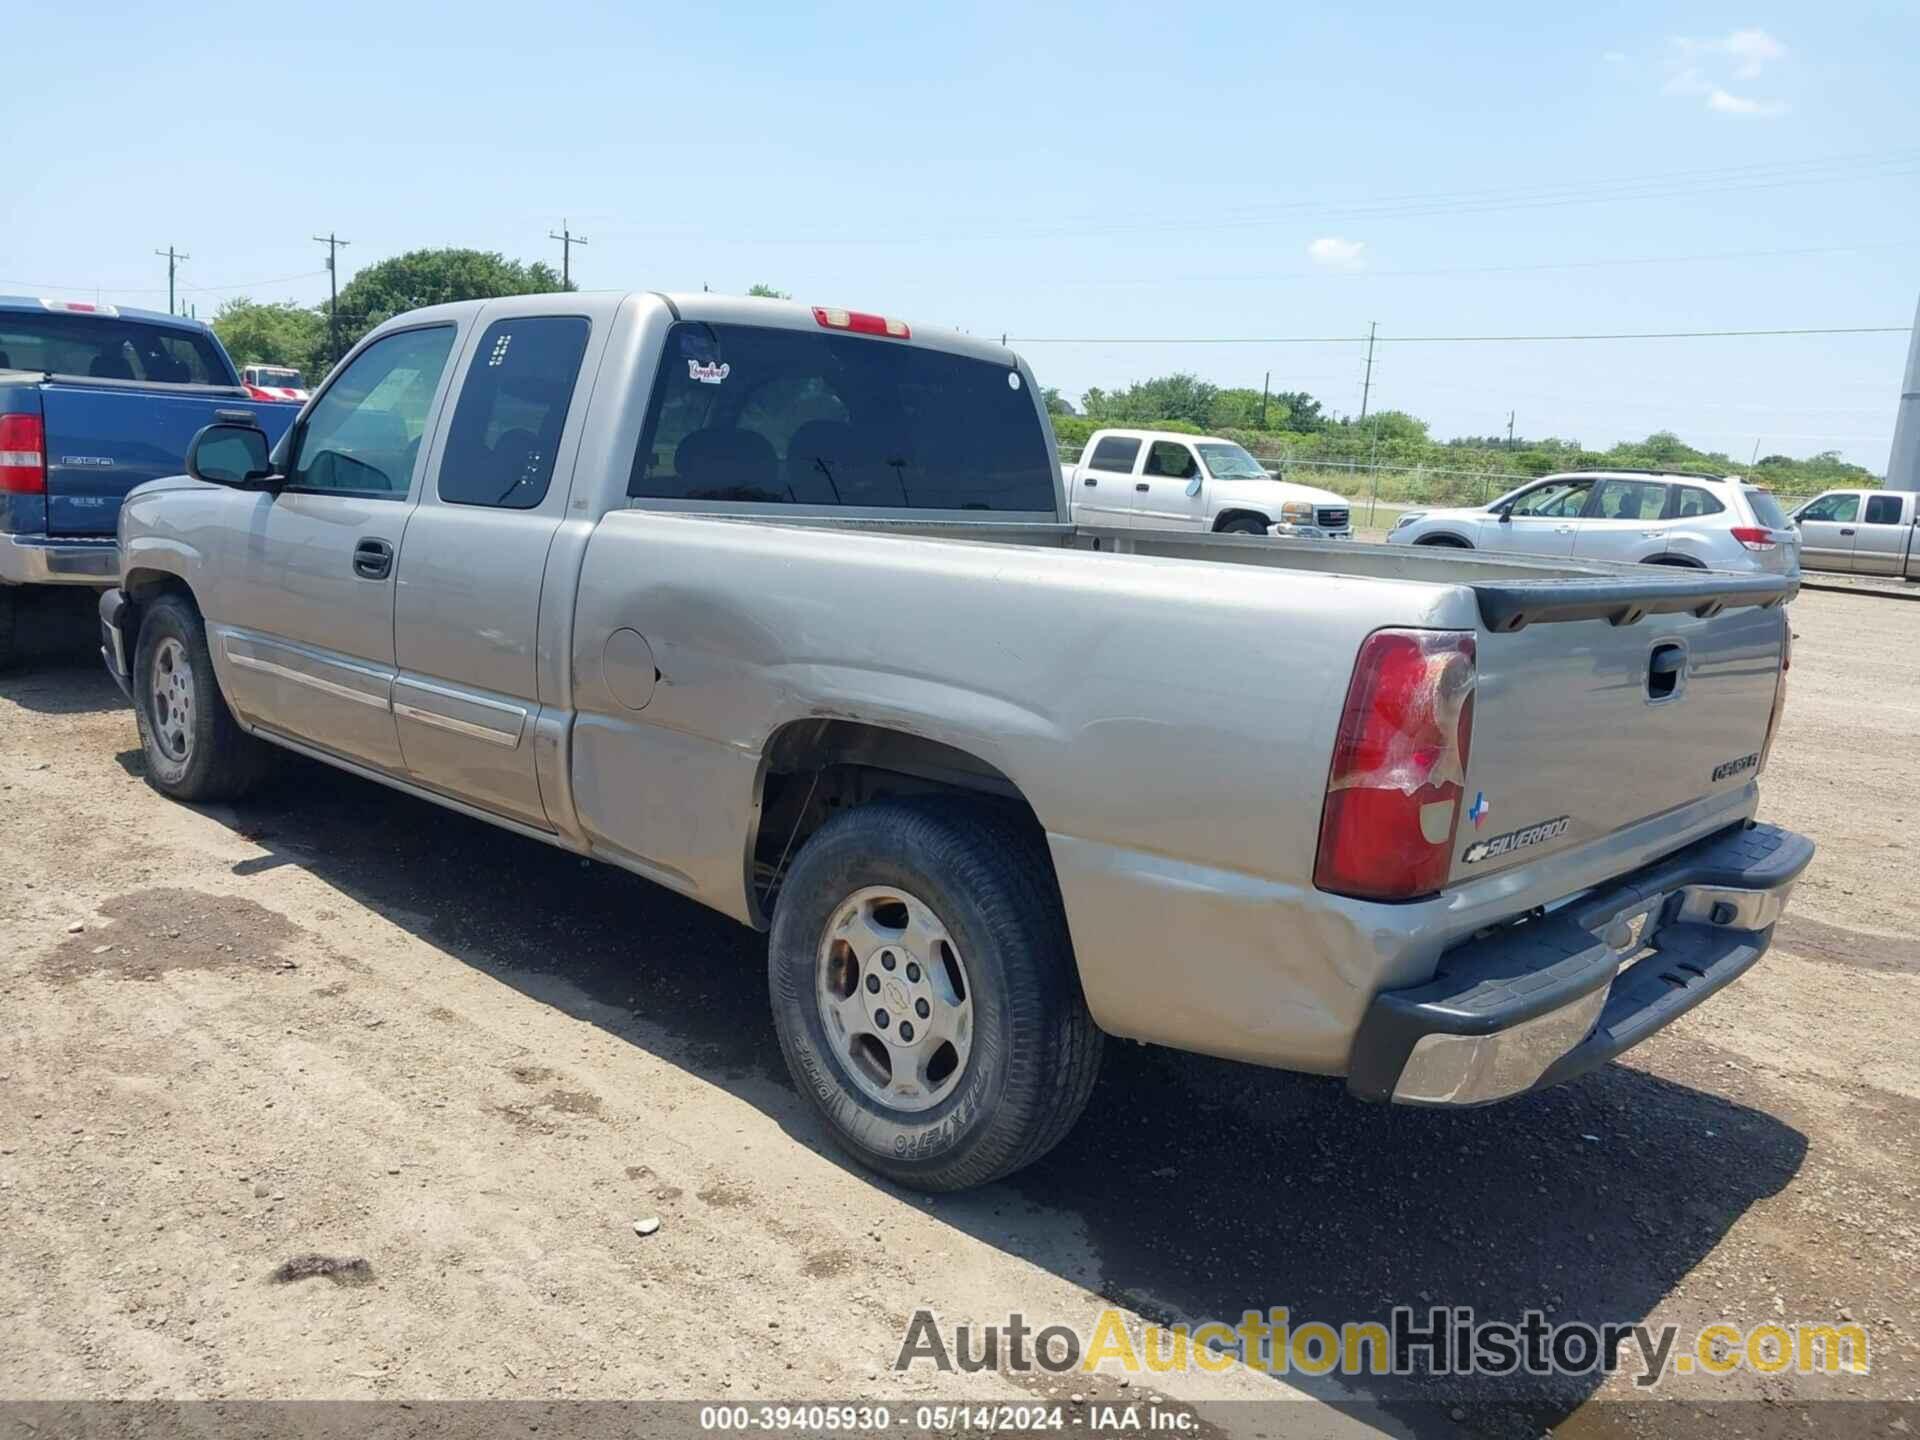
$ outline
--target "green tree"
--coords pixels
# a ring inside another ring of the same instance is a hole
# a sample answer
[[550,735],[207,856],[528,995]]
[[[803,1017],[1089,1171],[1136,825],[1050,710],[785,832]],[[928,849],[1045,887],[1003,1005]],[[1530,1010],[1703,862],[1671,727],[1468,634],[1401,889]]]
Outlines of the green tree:
[[1055,416],[1072,416],[1077,413],[1070,402],[1061,393],[1057,387],[1043,387],[1042,396],[1045,407],[1049,414]]
[[[1322,411],[1321,403],[1305,391],[1279,391],[1269,396],[1269,417],[1268,428],[1281,428],[1302,433],[1310,433],[1323,430],[1328,422]],[[1284,416],[1284,422],[1277,424],[1273,418],[1276,414]]]
[[1133,383],[1126,390],[1110,395],[1097,389],[1089,390],[1083,397],[1083,409],[1089,417],[1111,424],[1141,424],[1177,420],[1202,429],[1208,424],[1219,387],[1186,373],[1176,374]]
[[1389,409],[1375,412],[1363,423],[1356,421],[1353,427],[1370,437],[1376,436],[1382,444],[1398,442],[1426,442],[1429,438],[1428,423],[1403,411]]
[[507,259],[498,253],[458,248],[416,250],[381,261],[358,272],[338,293],[341,354],[360,336],[392,316],[416,308],[453,301],[561,291],[570,288],[545,262],[524,263]]
[[223,302],[212,319],[212,327],[238,367],[253,364],[286,365],[302,370],[310,384],[317,381],[326,323],[320,313],[292,302],[255,302],[243,296]]
[[748,288],[747,296],[758,298],[767,298],[779,300],[791,300],[792,296],[790,292],[783,291],[766,284],[755,283]]

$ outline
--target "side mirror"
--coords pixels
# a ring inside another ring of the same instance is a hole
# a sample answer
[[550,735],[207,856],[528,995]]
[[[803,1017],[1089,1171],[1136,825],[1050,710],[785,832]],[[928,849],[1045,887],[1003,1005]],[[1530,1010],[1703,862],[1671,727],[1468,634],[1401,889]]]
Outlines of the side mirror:
[[1512,505],[1502,506],[1498,513],[1498,522],[1504,524],[1510,523],[1511,519]]
[[1190,498],[1198,496],[1201,492],[1202,484],[1201,477],[1196,474],[1190,479],[1185,491],[1186,496]]
[[190,444],[186,458],[186,473],[198,480],[242,490],[276,490],[283,478],[275,473],[269,458],[269,442],[264,430],[250,421],[220,420],[201,429]]

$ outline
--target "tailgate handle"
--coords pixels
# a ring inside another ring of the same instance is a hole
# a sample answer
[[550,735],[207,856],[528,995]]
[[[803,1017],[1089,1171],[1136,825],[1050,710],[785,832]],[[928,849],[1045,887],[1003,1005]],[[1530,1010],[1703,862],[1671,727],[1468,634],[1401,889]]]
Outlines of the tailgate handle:
[[1668,643],[1655,646],[1650,659],[1648,677],[1648,692],[1650,700],[1659,701],[1673,698],[1678,694],[1684,682],[1687,666],[1685,648],[1677,643]]

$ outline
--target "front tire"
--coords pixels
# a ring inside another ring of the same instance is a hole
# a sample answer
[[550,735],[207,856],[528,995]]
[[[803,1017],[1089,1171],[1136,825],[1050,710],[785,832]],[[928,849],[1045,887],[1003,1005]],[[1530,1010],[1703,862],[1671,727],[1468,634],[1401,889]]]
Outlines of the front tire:
[[990,1183],[1034,1162],[1061,1140],[1082,1112],[1097,1076],[1102,1040],[1081,995],[1062,905],[1043,841],[1031,826],[987,803],[940,797],[876,802],[842,813],[822,826],[801,850],[781,888],[770,944],[770,992],[779,1039],[794,1081],[822,1115],[838,1143],[859,1163],[903,1185],[940,1192]]
[[225,801],[242,795],[264,772],[268,758],[266,746],[242,730],[224,701],[215,676],[202,619],[191,603],[179,594],[167,594],[147,607],[139,625],[133,669],[133,698],[148,783],[172,799],[191,802]]
[[1219,534],[1266,535],[1270,523],[1257,517],[1240,516],[1222,525]]

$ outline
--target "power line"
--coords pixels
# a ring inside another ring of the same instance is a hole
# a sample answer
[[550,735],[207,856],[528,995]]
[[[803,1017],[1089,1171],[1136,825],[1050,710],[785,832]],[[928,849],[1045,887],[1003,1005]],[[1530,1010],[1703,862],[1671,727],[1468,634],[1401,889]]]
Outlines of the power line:
[[[1645,332],[1556,334],[1378,336],[1379,343],[1398,344],[1425,343],[1492,343],[1767,337],[1910,333],[1910,325],[1875,327],[1831,327]],[[1163,345],[1258,344],[1357,344],[1371,341],[1374,336],[1226,337],[1009,337],[1007,344]]]

